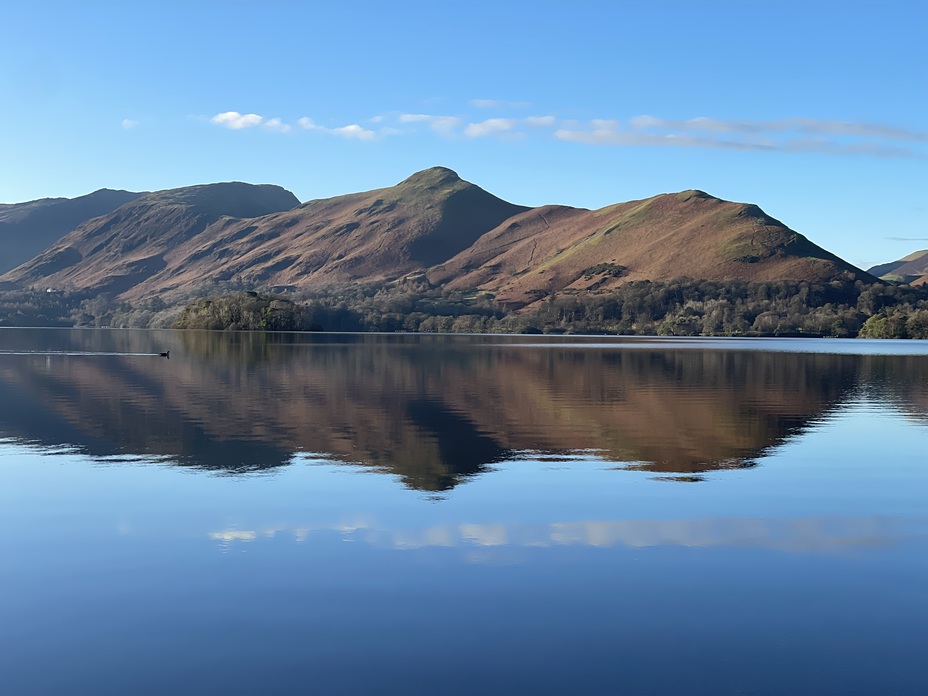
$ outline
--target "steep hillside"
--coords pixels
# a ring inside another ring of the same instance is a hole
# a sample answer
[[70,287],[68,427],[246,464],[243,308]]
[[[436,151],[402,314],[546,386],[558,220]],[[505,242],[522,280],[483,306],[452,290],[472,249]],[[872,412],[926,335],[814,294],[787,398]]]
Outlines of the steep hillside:
[[875,279],[817,246],[753,205],[723,201],[700,191],[687,191],[613,205],[593,211],[562,206],[521,207],[497,198],[445,168],[436,167],[415,174],[395,186],[299,204],[293,195],[281,188],[234,183],[206,185],[146,194],[109,214],[90,220],[30,261],[0,277],[0,282],[111,293],[130,301],[158,295],[168,300],[219,285],[276,291],[398,279],[425,274],[431,283],[455,289],[482,288],[493,293],[512,308],[527,305],[552,292],[605,290],[631,280],[667,280],[684,276],[698,279],[763,281],[788,280],[826,281],[837,278]]
[[122,205],[138,198],[143,194],[119,190],[102,189],[73,199],[61,198],[42,199],[16,204],[0,204],[0,273],[4,273],[29,260],[85,221],[109,213]]
[[[297,287],[365,280],[393,279],[425,269],[469,247],[480,236],[526,208],[508,203],[461,179],[449,169],[437,167],[415,174],[394,187],[302,203],[280,188],[256,187],[240,184],[222,184],[152,193],[104,218],[83,227],[40,256],[1,279],[60,287],[105,290],[130,300],[156,294],[187,293],[203,285],[230,281],[249,287]],[[239,186],[235,193],[217,187]]]
[[6,281],[21,285],[46,285],[50,287],[91,290],[116,294],[124,293],[147,281],[153,276],[186,260],[187,254],[181,247],[203,233],[210,224],[227,216],[251,218],[289,209],[300,203],[293,194],[278,186],[245,184],[236,182],[187,187],[145,194],[107,214],[85,222],[33,259],[0,277],[0,281]]
[[928,250],[921,250],[912,253],[896,261],[878,265],[868,269],[868,273],[881,278],[905,282],[914,282],[921,276],[928,274]]
[[429,281],[462,289],[477,287],[496,292],[500,301],[524,305],[553,291],[606,289],[631,280],[665,280],[685,276],[698,279],[789,280],[823,281],[838,277],[873,278],[814,244],[753,205],[727,202],[699,191],[685,191],[606,207],[595,211],[549,206],[526,211],[486,234],[470,248],[429,272]]
[[183,246],[177,263],[130,293],[135,297],[154,292],[166,292],[205,281],[234,281],[250,287],[290,288],[328,285],[356,281],[392,280],[425,269],[471,246],[480,236],[515,214],[527,209],[506,202],[459,178],[452,170],[438,167],[417,173],[393,187],[308,202],[292,210],[255,220],[222,220],[211,226],[207,233]]

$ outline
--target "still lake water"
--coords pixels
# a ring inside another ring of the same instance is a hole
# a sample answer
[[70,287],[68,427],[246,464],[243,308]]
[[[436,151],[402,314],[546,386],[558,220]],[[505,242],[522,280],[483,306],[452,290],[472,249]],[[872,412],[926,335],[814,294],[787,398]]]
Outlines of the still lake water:
[[928,682],[928,353],[926,342],[797,340],[686,340],[470,336],[242,334],[160,331],[0,329],[0,694],[713,694],[925,694]]

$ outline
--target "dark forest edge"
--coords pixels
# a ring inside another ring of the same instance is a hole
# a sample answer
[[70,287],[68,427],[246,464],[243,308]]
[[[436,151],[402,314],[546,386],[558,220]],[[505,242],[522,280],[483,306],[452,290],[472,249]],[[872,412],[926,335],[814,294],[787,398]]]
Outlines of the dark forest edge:
[[359,284],[284,296],[220,288],[213,297],[183,298],[169,304],[157,297],[131,306],[104,296],[89,297],[70,292],[0,291],[0,326],[106,326],[122,328],[176,328],[226,330],[482,333],[597,333],[627,335],[695,336],[810,336],[815,337],[928,338],[928,290],[918,287],[839,281],[822,284],[793,281],[753,283],[741,281],[701,281],[683,278],[675,280],[630,282],[612,291],[599,293],[557,292],[520,311],[499,304],[491,293],[448,291],[417,280],[390,284]]

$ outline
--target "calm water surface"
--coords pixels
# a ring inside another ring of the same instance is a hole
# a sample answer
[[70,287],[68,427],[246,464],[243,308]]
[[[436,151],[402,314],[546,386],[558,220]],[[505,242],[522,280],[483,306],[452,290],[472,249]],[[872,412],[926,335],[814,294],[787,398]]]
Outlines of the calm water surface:
[[928,344],[920,342],[321,335],[0,329],[0,693],[5,694],[791,694],[924,694],[928,677]]

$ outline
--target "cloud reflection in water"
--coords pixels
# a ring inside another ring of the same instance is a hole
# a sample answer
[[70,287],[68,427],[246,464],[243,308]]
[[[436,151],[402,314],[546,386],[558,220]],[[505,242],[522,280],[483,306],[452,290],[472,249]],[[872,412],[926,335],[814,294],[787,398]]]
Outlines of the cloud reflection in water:
[[546,525],[529,525],[500,523],[484,524],[475,523],[438,525],[420,529],[393,529],[370,522],[256,530],[228,529],[210,533],[209,538],[226,546],[238,542],[250,542],[287,533],[300,543],[325,534],[335,534],[379,548],[399,550],[407,550],[442,547],[453,548],[481,547],[486,548],[545,548],[566,546],[643,548],[669,546],[704,548],[728,546],[762,548],[795,553],[827,553],[844,549],[886,547],[911,539],[928,537],[928,518],[852,517],[843,516],[784,519],[720,518],[716,519],[646,520],[594,520],[550,523]]

